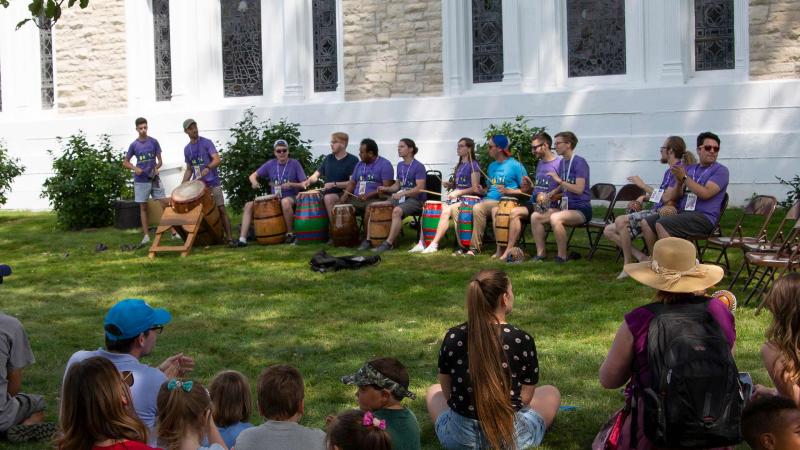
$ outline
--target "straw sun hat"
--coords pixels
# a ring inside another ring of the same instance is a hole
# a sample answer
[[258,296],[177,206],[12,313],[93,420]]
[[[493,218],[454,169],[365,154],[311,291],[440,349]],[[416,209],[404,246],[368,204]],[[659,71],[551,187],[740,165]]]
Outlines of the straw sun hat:
[[675,293],[690,293],[703,290],[716,284],[723,278],[724,272],[721,267],[705,264],[699,264],[696,258],[696,249],[693,243],[683,239],[672,237],[657,240],[654,247],[652,261],[624,265],[624,271],[637,281],[643,284],[659,290]]

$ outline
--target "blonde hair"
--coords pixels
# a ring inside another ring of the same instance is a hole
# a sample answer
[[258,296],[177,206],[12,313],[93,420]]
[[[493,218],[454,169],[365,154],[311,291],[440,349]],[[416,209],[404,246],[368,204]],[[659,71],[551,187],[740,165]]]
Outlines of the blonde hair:
[[228,370],[217,373],[208,386],[212,404],[212,412],[215,423],[222,428],[241,422],[247,422],[252,414],[252,397],[248,380],[242,373],[232,370]]
[[[194,380],[188,393],[184,389],[185,385],[177,386],[170,390],[168,386],[171,380],[162,384],[157,396],[157,413],[156,428],[160,442],[165,450],[177,450],[180,446],[182,440],[190,433],[202,434],[206,424],[207,414],[211,407],[211,400],[206,389],[199,383]],[[180,380],[181,383],[186,383],[186,380]]]
[[341,132],[335,132],[331,134],[331,138],[338,141],[343,141],[346,147],[348,145],[349,141],[349,136],[347,133]]
[[122,381],[121,376],[114,365],[108,359],[101,357],[93,357],[75,363],[70,367],[65,378],[61,395],[61,404],[59,418],[61,434],[54,443],[57,450],[83,450],[92,448],[95,442],[110,439],[123,439],[147,443],[147,429],[134,412],[128,388]]
[[767,340],[779,350],[780,357],[775,360],[776,365],[779,361],[783,363],[783,371],[793,383],[800,384],[800,273],[792,272],[775,281],[766,298],[765,305],[772,314],[773,319],[766,333]]

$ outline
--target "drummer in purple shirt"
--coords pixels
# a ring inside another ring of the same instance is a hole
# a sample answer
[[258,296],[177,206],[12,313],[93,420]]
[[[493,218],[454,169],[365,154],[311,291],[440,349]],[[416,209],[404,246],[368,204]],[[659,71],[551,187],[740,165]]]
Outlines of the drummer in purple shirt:
[[671,171],[676,180],[675,186],[665,192],[663,202],[678,201],[678,215],[662,217],[655,222],[655,226],[647,222],[642,223],[642,231],[646,238],[655,232],[659,240],[669,236],[681,238],[706,237],[712,233],[720,218],[722,206],[729,180],[729,170],[717,161],[720,145],[720,139],[715,133],[703,132],[697,137],[697,146],[699,163],[685,167],[678,165],[672,166]]
[[[149,197],[161,201],[162,206],[167,206],[167,202],[164,188],[159,175],[159,170],[162,165],[161,147],[157,140],[148,135],[148,124],[146,118],[140,117],[135,120],[135,124],[138,136],[130,145],[123,163],[123,167],[134,172],[134,192],[135,202],[139,204],[143,236],[142,245],[150,242],[147,204]],[[132,157],[136,157],[136,165],[131,163]]]
[[220,213],[226,237],[234,244],[231,232],[230,220],[225,207],[224,198],[217,169],[221,162],[220,156],[211,140],[199,136],[197,124],[194,119],[186,119],[183,123],[184,132],[189,136],[191,142],[184,147],[184,155],[186,167],[182,181],[185,182],[191,179],[198,179],[204,182],[211,192]]
[[[357,214],[363,216],[369,204],[382,200],[378,191],[379,186],[388,187],[395,183],[393,179],[394,173],[391,163],[378,155],[379,150],[377,144],[373,139],[366,138],[361,141],[359,149],[359,156],[361,160],[355,167],[348,183],[340,199],[342,203],[347,202],[354,206]],[[369,240],[364,240],[358,249],[365,250],[371,246]]]
[[[258,178],[269,180],[271,193],[281,200],[282,211],[287,230],[286,243],[295,243],[295,238],[293,231],[293,219],[295,198],[299,190],[305,189],[306,176],[301,164],[296,160],[289,157],[289,147],[287,141],[283,139],[277,139],[273,145],[275,158],[267,161],[248,177],[253,189],[261,188]],[[242,247],[246,246],[246,236],[252,220],[253,207],[254,201],[246,202],[243,212],[239,241],[234,246]]]

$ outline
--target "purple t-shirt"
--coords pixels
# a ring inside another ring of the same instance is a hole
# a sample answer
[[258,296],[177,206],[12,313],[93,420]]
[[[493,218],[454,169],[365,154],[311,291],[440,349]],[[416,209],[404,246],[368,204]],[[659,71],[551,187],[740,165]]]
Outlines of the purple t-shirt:
[[[416,185],[416,181],[422,180],[426,181],[426,171],[425,166],[416,159],[412,159],[411,163],[407,164],[401,160],[397,165],[397,179],[400,184],[400,190],[406,190],[413,189]],[[421,193],[414,197],[421,201],[425,201],[427,197],[425,193]]]
[[[716,225],[720,217],[720,211],[729,181],[729,171],[725,166],[716,162],[709,166],[704,167],[699,164],[690,165],[686,169],[687,176],[694,180],[699,184],[706,186],[709,182],[713,182],[720,187],[720,191],[715,195],[709,199],[703,200],[698,197],[696,203],[695,211],[702,213],[712,224]],[[684,186],[684,194],[678,206],[678,210],[684,210],[687,196],[690,191]]]
[[137,139],[131,143],[126,155],[126,160],[130,161],[134,155],[136,158],[136,166],[142,170],[142,174],[134,175],[134,182],[147,183],[151,181],[151,175],[156,166],[156,158],[162,151],[157,140],[148,136],[144,141]]
[[[540,160],[537,165],[535,176],[533,193],[529,201],[532,204],[536,202],[537,195],[542,192],[547,193],[552,191],[559,186],[554,179],[546,174],[550,172],[554,172],[558,173],[558,171],[562,158],[558,156],[551,161],[546,161]],[[551,201],[550,208],[558,208],[559,204],[559,201]]]
[[[365,195],[377,191],[378,186],[382,186],[384,181],[393,180],[394,172],[390,162],[385,158],[378,156],[376,160],[369,164],[360,161],[354,169],[350,179],[356,183],[355,190],[356,195]],[[361,182],[365,182],[366,187],[364,192],[360,192],[360,188]]]
[[[199,136],[197,143],[190,143],[185,146],[184,151],[185,161],[192,171],[192,179],[195,179],[195,172],[199,173],[209,165],[213,159],[213,155],[218,153],[214,145],[211,140]],[[221,185],[216,167],[211,169],[202,179],[208,187],[215,187]]]
[[459,163],[454,174],[455,185],[455,189],[468,189],[472,187],[472,174],[475,172],[480,172],[480,168],[478,162],[474,160],[468,163]]
[[568,200],[568,207],[572,210],[587,207],[591,207],[590,182],[590,171],[589,166],[585,159],[575,153],[570,160],[562,159],[557,172],[562,179],[570,183],[574,184],[579,177],[585,179],[584,189],[581,194],[576,194],[566,190],[564,194]]
[[[290,158],[284,165],[279,164],[277,159],[271,159],[258,168],[256,173],[259,178],[269,179],[271,190],[274,194],[274,184],[278,185],[289,182],[295,183],[304,181],[307,178],[300,163],[296,160]],[[293,196],[297,194],[298,190],[294,188],[281,189],[281,198],[289,196]]]
[[[663,176],[662,181],[658,188],[662,190],[662,195],[661,199],[653,205],[652,210],[658,210],[663,204],[663,194],[667,189],[676,186],[676,180],[669,167],[665,172]],[[681,161],[678,161],[676,166],[681,166],[683,165]]]

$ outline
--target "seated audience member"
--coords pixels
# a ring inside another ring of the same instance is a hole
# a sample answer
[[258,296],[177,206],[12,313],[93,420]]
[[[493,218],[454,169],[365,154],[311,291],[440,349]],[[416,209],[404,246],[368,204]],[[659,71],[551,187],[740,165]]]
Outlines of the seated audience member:
[[744,438],[752,450],[800,450],[800,410],[794,402],[787,398],[778,396],[769,396],[757,399],[749,403],[742,413],[741,429]]
[[528,174],[524,166],[511,155],[509,139],[503,135],[496,135],[487,141],[488,153],[494,160],[488,167],[488,177],[489,189],[483,201],[473,206],[473,232],[469,249],[465,254],[469,256],[474,256],[481,251],[483,239],[487,218],[492,212],[493,208],[497,206],[503,196],[514,196],[523,193],[521,189]]
[[394,207],[392,214],[392,219],[388,236],[374,251],[378,253],[393,249],[395,241],[401,230],[404,217],[422,214],[422,205],[426,198],[424,191],[426,187],[426,170],[424,165],[415,159],[418,149],[414,141],[404,137],[398,144],[398,154],[401,159],[397,165],[396,179],[393,185],[388,187],[382,186],[377,187],[378,192],[384,194],[391,193],[390,201]]
[[[289,150],[288,143],[282,139],[277,139],[274,144],[274,158],[267,161],[248,177],[253,189],[261,188],[258,178],[269,179],[271,193],[280,199],[285,224],[287,229],[286,242],[291,244],[295,242],[295,237],[293,231],[293,220],[295,199],[299,189],[305,189],[306,176],[300,163],[295,159],[289,158]],[[246,237],[253,217],[253,211],[254,201],[246,202],[243,212],[239,239],[236,245],[241,248],[247,245]]]
[[258,409],[265,420],[264,424],[242,431],[237,439],[235,449],[240,450],[320,450],[325,448],[325,434],[322,430],[305,427],[299,424],[304,414],[304,385],[302,376],[296,368],[286,365],[274,365],[266,368],[259,377],[257,383]]
[[770,290],[765,301],[765,307],[772,313],[772,321],[766,333],[767,341],[761,348],[762,361],[776,388],[770,389],[760,385],[755,385],[755,392],[757,396],[770,395],[780,395],[790,399],[800,406],[800,347],[798,347],[798,336],[800,336],[800,273],[793,272],[786,275],[776,281]]
[[[671,339],[659,333],[664,332],[681,333],[678,329],[668,328],[670,315],[677,313],[694,315],[703,319],[687,319],[681,322],[681,329],[686,330],[693,326],[702,326],[708,319],[716,322],[717,342],[724,340],[725,351],[733,351],[736,335],[733,315],[721,301],[694,294],[714,285],[722,279],[723,271],[720,267],[696,263],[696,248],[691,242],[677,238],[659,240],[655,245],[652,262],[625,264],[624,269],[634,280],[658,290],[654,303],[636,308],[625,315],[623,322],[617,331],[609,352],[599,371],[599,382],[605,389],[617,389],[626,385],[626,408],[620,411],[618,449],[636,448],[642,450],[654,449],[655,445],[645,433],[645,389],[658,389],[651,385],[651,380],[660,378],[662,374],[655,374],[649,357],[657,352],[657,348],[648,350],[648,333],[652,333],[651,324],[660,324],[656,335],[661,339]],[[711,404],[709,408],[709,416],[718,412],[724,405]],[[635,408],[638,417],[632,417],[631,408]],[[726,381],[723,377],[717,384],[725,385]],[[636,421],[635,431],[632,431],[632,420]],[[719,395],[715,392],[708,395]],[[738,383],[735,387],[738,393]]]
[[674,186],[666,191],[663,198],[663,202],[676,202],[679,213],[671,216],[646,218],[641,224],[643,236],[650,247],[656,238],[674,237],[687,238],[708,236],[713,232],[720,217],[722,204],[725,196],[729,180],[729,172],[727,167],[717,162],[720,149],[720,139],[715,133],[704,132],[697,136],[697,146],[699,163],[685,167],[677,164],[670,169],[676,181]]
[[356,373],[342,378],[342,383],[359,386],[356,395],[360,410],[365,411],[371,411],[376,418],[386,421],[388,433],[391,437],[394,450],[417,450],[421,449],[419,425],[414,414],[401,403],[404,397],[415,399],[416,395],[409,391],[409,376],[407,370],[400,361],[394,358],[380,358],[369,361]]
[[238,371],[227,370],[219,373],[211,380],[209,387],[209,392],[212,402],[213,419],[227,447],[232,449],[238,435],[244,430],[254,426],[249,422],[252,411],[252,403],[250,387],[246,377]]
[[451,190],[447,196],[448,205],[443,207],[436,233],[428,248],[424,247],[424,242],[421,238],[419,243],[408,252],[435,253],[438,249],[439,243],[446,233],[449,227],[451,218],[456,223],[458,219],[459,209],[462,203],[460,198],[467,195],[480,196],[484,193],[480,183],[481,173],[480,168],[475,156],[475,144],[473,140],[465,137],[459,140],[457,146],[457,153],[460,159],[454,169],[452,182],[444,182],[444,187]]
[[333,218],[333,208],[338,202],[343,190],[351,176],[355,167],[359,160],[355,155],[349,154],[346,150],[349,141],[349,137],[346,133],[340,132],[336,132],[331,135],[331,153],[326,156],[319,167],[304,183],[304,188],[306,189],[322,177],[324,181],[323,199],[329,218]]
[[[356,208],[356,213],[364,218],[364,228],[366,232],[367,209],[370,204],[381,200],[378,186],[389,187],[394,183],[391,163],[386,159],[378,155],[379,150],[377,144],[374,140],[367,138],[361,141],[359,152],[360,161],[353,170],[351,177],[339,201],[352,204]],[[365,239],[359,247],[359,250],[368,250],[371,245],[369,240]]]
[[[531,145],[532,152],[538,159],[532,196],[526,205],[514,208],[510,214],[509,221],[508,244],[500,258],[507,261],[520,236],[522,229],[522,218],[532,220],[534,213],[543,220],[553,213],[558,211],[559,201],[550,199],[549,194],[555,190],[558,186],[554,179],[547,174],[557,171],[560,164],[561,158],[553,154],[551,150],[552,142],[551,136],[545,132],[532,136]],[[533,260],[540,260],[544,257],[534,256]]]
[[[212,413],[212,406],[208,391],[198,382],[191,380],[181,380],[173,378],[161,385],[157,399],[158,413],[156,430],[157,428],[159,447],[168,450],[228,450],[215,424]],[[201,445],[205,437],[208,442],[208,446]]]
[[128,373],[132,380],[130,387],[133,406],[138,416],[152,432],[155,425],[157,407],[156,400],[160,386],[169,378],[183,376],[194,368],[194,360],[180,353],[169,357],[157,368],[141,363],[140,359],[150,354],[154,350],[158,336],[171,319],[170,313],[163,308],[153,308],[142,299],[125,299],[114,305],[107,313],[104,320],[105,348],[92,351],[79,351],[73,354],[68,361],[65,374],[73,364],[91,357],[100,356],[110,360],[120,372]]
[[[20,321],[13,317],[0,312],[0,434],[5,434],[9,441],[20,442],[31,440],[46,439],[52,436],[55,430],[55,423],[44,423],[46,404],[42,395],[22,393],[23,369],[33,364],[35,360],[26,331]],[[0,280],[11,273],[7,266],[0,266]]]
[[389,434],[386,430],[387,426],[386,421],[375,417],[371,411],[351,410],[338,414],[329,425],[326,439],[327,445],[327,450],[393,450],[392,441]]
[[539,376],[538,356],[533,336],[505,321],[514,304],[514,294],[510,280],[504,272],[496,270],[482,270],[475,275],[469,283],[466,296],[467,321],[451,328],[446,332],[440,349],[438,365],[440,383],[429,387],[426,403],[440,443],[445,449],[482,448],[526,448],[540,444],[548,427],[552,424],[560,405],[560,392],[553,386],[536,386]]
[[61,395],[60,426],[61,433],[55,443],[56,450],[151,450],[146,444],[148,440],[148,431],[133,409],[128,386],[124,377],[108,359],[101,357],[91,357],[75,363],[68,369],[63,385]]
[[[683,163],[683,158],[686,153],[686,146],[684,140],[677,136],[669,136],[660,148],[660,163],[668,165],[658,189],[654,189],[645,183],[640,177],[635,175],[628,178],[629,181],[645,191],[647,197],[653,204],[651,208],[632,212],[628,214],[617,217],[615,222],[605,227],[604,234],[608,239],[616,243],[623,253],[625,264],[634,262],[634,258],[639,261],[644,261],[648,257],[630,244],[641,232],[640,222],[646,218],[652,216],[658,217],[658,211],[663,204],[663,196],[667,189],[675,186],[675,179],[672,173],[672,167]],[[618,277],[619,280],[628,276],[623,270]]]
[[555,259],[556,263],[563,263],[568,260],[567,247],[568,234],[565,226],[576,226],[581,225],[591,220],[592,214],[590,188],[590,173],[589,166],[585,159],[575,154],[574,150],[578,143],[577,137],[570,131],[556,133],[554,142],[557,154],[562,157],[558,170],[549,172],[548,176],[555,180],[558,186],[555,191],[551,192],[551,197],[559,191],[562,195],[559,211],[543,213],[533,213],[532,220],[533,233],[537,251],[536,260],[544,260],[546,256],[545,242],[546,238],[545,224],[549,223],[555,236],[557,247],[557,255]]

